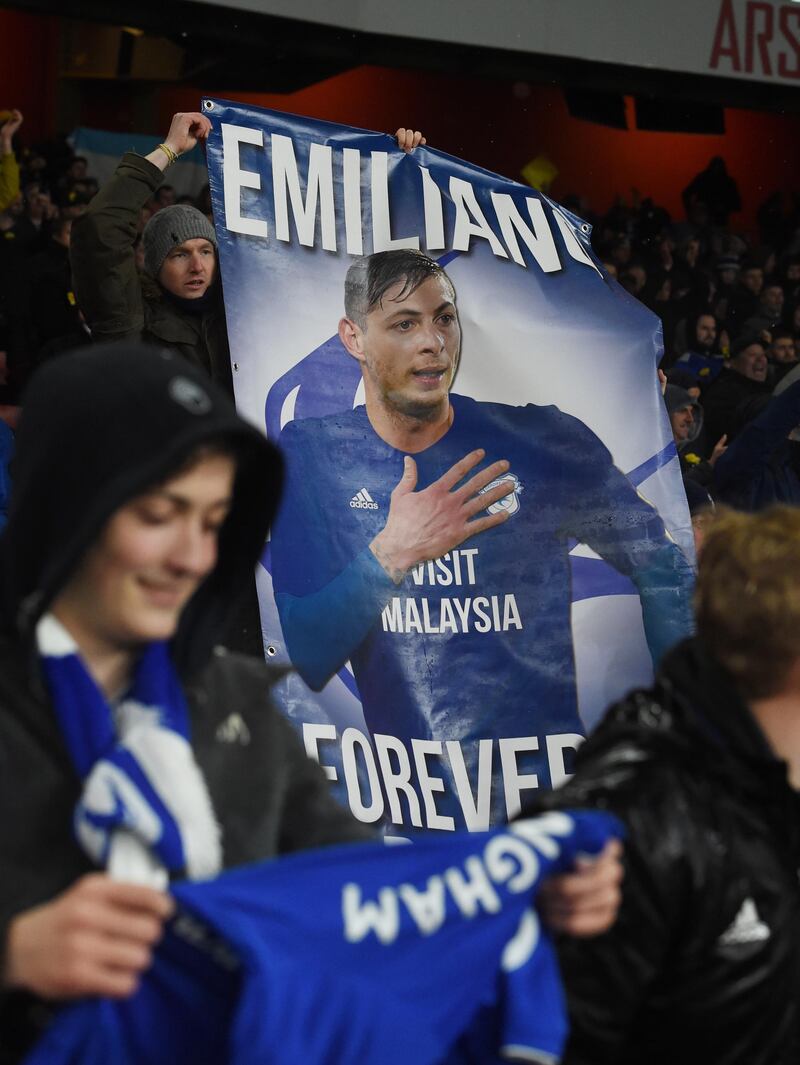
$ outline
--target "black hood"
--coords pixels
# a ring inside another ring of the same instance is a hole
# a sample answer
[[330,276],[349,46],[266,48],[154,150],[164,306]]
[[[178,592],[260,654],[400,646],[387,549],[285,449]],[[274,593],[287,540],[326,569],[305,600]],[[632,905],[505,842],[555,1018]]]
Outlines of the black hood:
[[217,564],[185,608],[174,642],[175,663],[184,676],[203,665],[242,594],[246,593],[278,503],[282,479],[282,463],[277,449],[237,414],[231,401],[203,372],[172,351],[126,343],[89,348],[53,359],[35,375],[24,397],[12,469],[12,491],[7,525],[0,537],[0,604],[4,628],[27,643],[37,621],[56,597],[111,515],[123,504],[176,472],[200,444],[222,437],[231,442],[238,458],[232,508],[220,532]]

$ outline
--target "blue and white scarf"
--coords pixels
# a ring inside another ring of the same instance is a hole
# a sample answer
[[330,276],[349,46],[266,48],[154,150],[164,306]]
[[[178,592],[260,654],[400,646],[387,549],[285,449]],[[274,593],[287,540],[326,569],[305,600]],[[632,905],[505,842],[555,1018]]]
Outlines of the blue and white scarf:
[[75,810],[74,825],[77,839],[90,858],[117,878],[164,888],[170,874],[183,874],[194,880],[214,877],[222,867],[221,836],[205,782],[190,747],[188,709],[165,642],[148,643],[137,665],[129,691],[117,706],[111,707],[81,659],[74,639],[53,615],[45,615],[37,625],[36,636],[43,669],[61,731],[75,769],[84,783],[82,796]]

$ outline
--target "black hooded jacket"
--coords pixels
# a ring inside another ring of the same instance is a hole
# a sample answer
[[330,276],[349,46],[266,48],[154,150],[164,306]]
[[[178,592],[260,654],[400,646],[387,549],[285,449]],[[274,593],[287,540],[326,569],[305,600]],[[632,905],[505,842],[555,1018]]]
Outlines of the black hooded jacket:
[[[33,380],[19,427],[9,523],[0,537],[0,866],[0,952],[13,915],[50,900],[92,867],[73,837],[72,816],[82,786],[69,759],[41,678],[34,646],[34,628],[113,512],[136,495],[173,475],[200,444],[223,438],[238,456],[232,508],[220,532],[218,562],[185,609],[173,645],[173,656],[184,685],[190,712],[192,749],[203,773],[221,829],[225,867],[309,847],[363,838],[366,832],[332,798],[322,770],[307,758],[289,723],[269,704],[268,689],[274,679],[263,662],[230,654],[213,645],[238,597],[250,582],[280,492],[281,464],[277,450],[237,416],[230,401],[206,376],[175,353],[139,346],[89,348],[47,364]],[[0,990],[0,1065],[16,1061],[49,1012],[31,996]]]
[[730,368],[720,374],[704,394],[703,405],[705,414],[706,442],[708,450],[712,448],[723,434],[727,434],[729,443],[746,422],[756,416],[763,408],[771,392],[771,385],[766,382],[755,381]]
[[635,692],[613,707],[579,752],[573,780],[546,800],[550,806],[595,806],[618,812],[628,827],[623,903],[617,923],[607,934],[590,940],[564,939],[560,951],[573,1029],[563,1065],[796,1065],[798,1059],[798,1009],[800,1005],[800,796],[788,785],[786,765],[777,759],[729,677],[695,639],[678,646],[666,659],[654,689]]

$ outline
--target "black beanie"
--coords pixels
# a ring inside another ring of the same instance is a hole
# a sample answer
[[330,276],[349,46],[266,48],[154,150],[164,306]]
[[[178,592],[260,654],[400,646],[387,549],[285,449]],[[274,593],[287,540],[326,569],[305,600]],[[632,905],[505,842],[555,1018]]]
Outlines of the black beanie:
[[175,645],[185,645],[184,665],[209,652],[218,629],[252,576],[280,495],[282,464],[278,450],[237,414],[231,400],[200,370],[172,351],[126,343],[87,348],[53,359],[35,374],[24,396],[11,473],[12,489],[7,526],[0,537],[0,585],[5,618],[21,636],[29,636],[37,620],[60,591],[111,515],[123,504],[177,472],[199,445],[221,438],[231,445],[238,461],[233,504],[220,533],[217,565],[195,594],[182,615]]

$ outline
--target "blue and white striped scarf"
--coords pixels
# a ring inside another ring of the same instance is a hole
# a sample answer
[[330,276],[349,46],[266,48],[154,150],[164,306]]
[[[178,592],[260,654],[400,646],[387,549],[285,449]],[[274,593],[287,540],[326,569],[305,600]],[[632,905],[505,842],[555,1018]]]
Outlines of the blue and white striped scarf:
[[81,659],[76,642],[53,615],[45,615],[38,624],[36,633],[43,669],[63,738],[77,773],[84,783],[82,796],[75,810],[74,826],[77,839],[90,858],[116,878],[163,887],[171,874],[182,874],[193,880],[215,877],[222,865],[220,832],[204,779],[189,744],[189,717],[184,696],[164,641],[148,643],[137,665],[129,691],[116,707],[111,707]]

